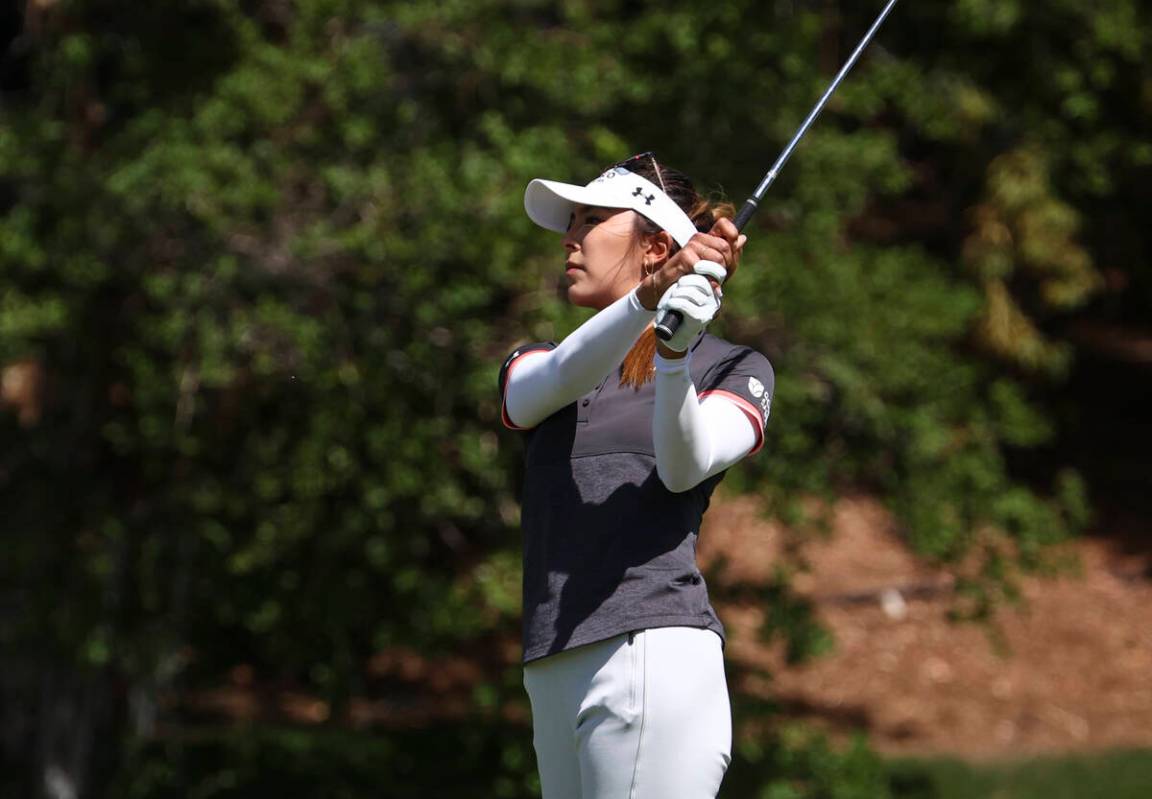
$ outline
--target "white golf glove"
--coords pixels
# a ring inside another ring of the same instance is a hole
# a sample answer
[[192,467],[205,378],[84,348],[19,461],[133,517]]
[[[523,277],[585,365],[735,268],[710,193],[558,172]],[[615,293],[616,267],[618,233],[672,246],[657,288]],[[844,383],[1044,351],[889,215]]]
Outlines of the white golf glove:
[[667,311],[676,311],[681,314],[682,322],[673,336],[663,344],[678,353],[687,350],[718,312],[721,304],[722,292],[718,285],[715,289],[707,278],[711,277],[721,284],[726,276],[726,268],[714,262],[701,260],[695,264],[693,274],[683,276],[664,293],[657,306],[657,319],[661,320]]

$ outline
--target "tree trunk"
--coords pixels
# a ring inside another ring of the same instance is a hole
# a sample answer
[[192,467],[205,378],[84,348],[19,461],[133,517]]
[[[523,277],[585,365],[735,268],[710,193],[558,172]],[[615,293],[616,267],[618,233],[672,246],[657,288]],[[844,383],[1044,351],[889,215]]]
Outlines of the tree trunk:
[[5,660],[0,663],[0,760],[6,773],[1,787],[21,796],[38,796],[44,799],[94,799],[99,798],[117,769],[124,729],[124,696],[113,674],[107,670],[81,671],[61,664],[38,668],[35,664]]

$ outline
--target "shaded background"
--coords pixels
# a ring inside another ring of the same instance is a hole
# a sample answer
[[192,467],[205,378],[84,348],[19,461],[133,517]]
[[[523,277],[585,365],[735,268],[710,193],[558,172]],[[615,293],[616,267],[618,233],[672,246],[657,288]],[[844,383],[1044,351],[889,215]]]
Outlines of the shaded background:
[[[518,439],[500,428],[495,372],[515,343],[563,337],[585,314],[562,304],[560,243],[523,216],[522,188],[537,175],[584,183],[608,164],[647,148],[736,202],[750,192],[880,9],[830,2],[215,0],[23,0],[3,5],[0,77],[0,526],[0,773],[11,796],[534,796],[535,775],[519,668]],[[958,0],[900,5],[762,204],[718,329],[770,356],[779,379],[765,452],[732,472],[716,509],[708,572],[722,616],[744,635],[729,662],[739,740],[724,795],[773,797],[936,796],[1003,776],[890,761],[868,742],[868,716],[849,716],[828,736],[761,686],[863,630],[880,643],[891,630],[821,611],[820,591],[852,596],[855,587],[824,583],[808,542],[835,542],[847,500],[875,510],[880,541],[918,570],[915,584],[860,589],[894,619],[923,586],[957,635],[1003,651],[1005,616],[1033,582],[1074,574],[1078,540],[1107,540],[1122,550],[1134,599],[1148,608],[1152,349],[1150,9],[1137,1]],[[1101,771],[1146,787],[1149,755],[1114,753]],[[1069,787],[1076,763],[1043,788],[1016,773],[1012,796]],[[776,542],[758,570],[736,568],[766,538]],[[1152,651],[1147,633],[1132,632],[1134,652]],[[850,575],[879,556],[868,544]]]

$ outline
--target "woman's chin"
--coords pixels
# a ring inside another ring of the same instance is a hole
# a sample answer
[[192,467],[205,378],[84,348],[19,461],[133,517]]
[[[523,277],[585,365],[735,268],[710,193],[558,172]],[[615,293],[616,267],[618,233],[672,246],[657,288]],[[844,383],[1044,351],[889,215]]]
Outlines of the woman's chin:
[[567,298],[572,305],[599,310],[607,307],[615,301],[611,288],[598,287],[594,290],[578,281],[567,287]]
[[596,307],[596,302],[597,298],[595,293],[588,291],[578,283],[569,286],[567,290],[567,297],[570,303],[579,307]]

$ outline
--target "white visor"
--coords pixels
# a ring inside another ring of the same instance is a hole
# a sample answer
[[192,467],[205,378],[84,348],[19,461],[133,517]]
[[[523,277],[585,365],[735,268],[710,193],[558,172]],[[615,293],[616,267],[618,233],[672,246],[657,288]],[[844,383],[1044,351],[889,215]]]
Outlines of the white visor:
[[537,224],[546,229],[562,233],[567,231],[570,219],[576,205],[609,208],[632,209],[668,232],[681,248],[698,232],[687,214],[657,186],[646,179],[621,167],[613,167],[585,186],[538,179],[532,180],[526,188],[524,202],[528,216]]

